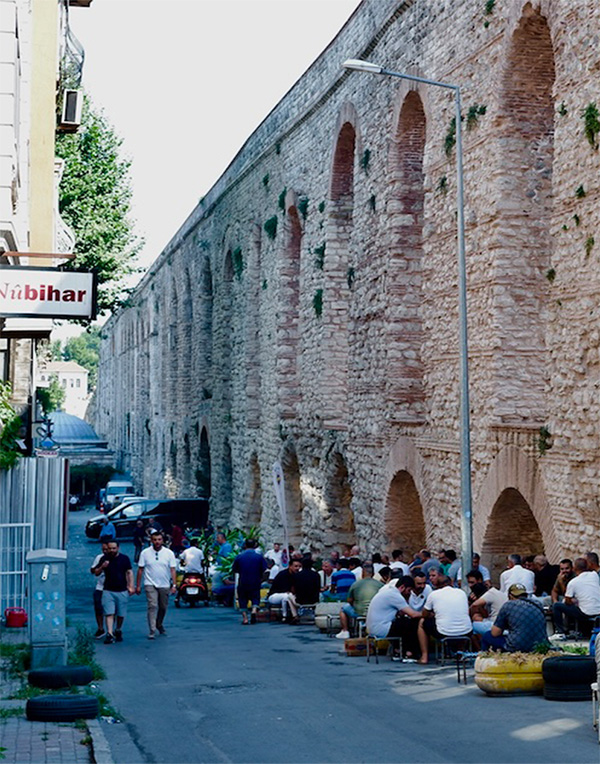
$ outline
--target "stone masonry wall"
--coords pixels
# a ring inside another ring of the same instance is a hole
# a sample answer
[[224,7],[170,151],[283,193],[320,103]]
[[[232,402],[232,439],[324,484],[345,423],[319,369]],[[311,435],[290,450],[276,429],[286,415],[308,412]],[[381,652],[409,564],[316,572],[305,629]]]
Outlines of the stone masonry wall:
[[506,552],[545,552],[554,559],[599,546],[600,331],[598,324],[600,229],[598,136],[585,132],[584,109],[600,101],[600,6],[593,0],[498,0],[488,14],[484,2],[365,0],[332,43],[257,129],[149,270],[130,301],[105,327],[94,422],[146,495],[210,495],[215,524],[261,524],[268,542],[282,534],[270,471],[279,458],[285,471],[291,541],[321,551],[355,538],[366,552],[403,544],[409,554],[422,545],[460,547],[459,407],[455,160],[452,94],[440,88],[340,69],[345,58],[364,58],[393,69],[458,84],[462,88],[465,185],[474,539],[486,562],[495,563]]

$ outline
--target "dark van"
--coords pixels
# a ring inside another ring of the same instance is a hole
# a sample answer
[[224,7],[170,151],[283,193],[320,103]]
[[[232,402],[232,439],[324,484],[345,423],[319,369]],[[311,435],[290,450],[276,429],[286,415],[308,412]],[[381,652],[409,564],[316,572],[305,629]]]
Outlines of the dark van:
[[86,525],[85,532],[87,537],[93,539],[99,538],[104,517],[108,517],[115,526],[118,538],[131,538],[137,521],[141,519],[146,526],[150,518],[154,518],[168,534],[173,524],[182,526],[186,524],[194,528],[202,528],[206,526],[208,519],[209,503],[207,499],[196,498],[194,499],[166,499],[162,500],[142,499],[122,504],[105,515],[101,515],[91,518]]

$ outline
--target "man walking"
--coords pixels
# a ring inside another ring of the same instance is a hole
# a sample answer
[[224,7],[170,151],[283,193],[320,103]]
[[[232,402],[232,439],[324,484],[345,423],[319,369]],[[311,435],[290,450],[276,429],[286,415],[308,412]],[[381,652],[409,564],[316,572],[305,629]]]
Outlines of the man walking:
[[[238,604],[242,614],[242,624],[256,623],[256,616],[260,600],[260,591],[263,574],[267,566],[266,560],[257,549],[257,541],[253,539],[247,539],[244,544],[245,549],[235,558],[232,568],[232,573],[237,573],[239,577],[237,585]],[[251,608],[250,621],[248,617],[248,605],[250,601]]]
[[[107,633],[104,641],[105,645],[123,641],[122,628],[127,609],[129,596],[134,594],[133,575],[131,562],[129,557],[121,553],[118,542],[114,540],[106,543],[107,550],[96,566],[92,568],[92,572],[97,576],[104,574],[104,587],[102,595],[102,604],[105,616]],[[116,617],[116,629],[114,629],[115,622]]]
[[164,546],[164,538],[161,532],[154,532],[151,536],[151,546],[143,550],[140,556],[137,574],[136,593],[141,594],[142,576],[144,580],[144,588],[147,600],[147,614],[149,629],[148,639],[154,639],[157,629],[160,635],[167,635],[163,625],[168,603],[169,593],[176,593],[176,559],[174,553]]

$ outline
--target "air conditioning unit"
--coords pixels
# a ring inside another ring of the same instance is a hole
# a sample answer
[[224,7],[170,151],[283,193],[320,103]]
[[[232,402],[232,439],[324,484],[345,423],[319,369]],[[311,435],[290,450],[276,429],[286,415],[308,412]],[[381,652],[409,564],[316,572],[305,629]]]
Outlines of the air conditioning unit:
[[61,119],[59,125],[63,129],[67,131],[71,130],[74,131],[80,126],[81,120],[83,101],[83,91],[79,90],[67,90],[63,90],[63,103]]

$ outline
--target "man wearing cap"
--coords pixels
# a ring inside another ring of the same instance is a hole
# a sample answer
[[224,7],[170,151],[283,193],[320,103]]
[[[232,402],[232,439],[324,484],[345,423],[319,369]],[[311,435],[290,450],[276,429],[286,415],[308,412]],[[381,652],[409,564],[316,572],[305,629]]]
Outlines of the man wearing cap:
[[490,632],[486,632],[482,637],[482,651],[492,648],[507,652],[530,652],[539,644],[543,644],[548,642],[545,617],[543,609],[536,601],[527,598],[527,588],[521,583],[512,583],[508,589],[508,600],[501,608]]

